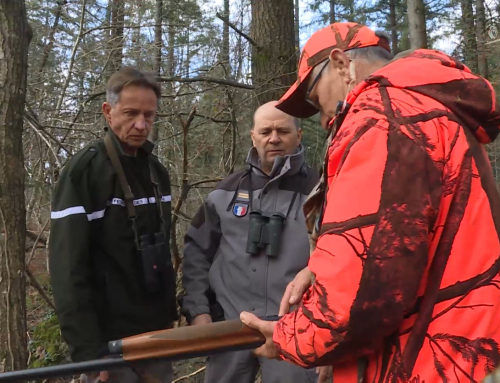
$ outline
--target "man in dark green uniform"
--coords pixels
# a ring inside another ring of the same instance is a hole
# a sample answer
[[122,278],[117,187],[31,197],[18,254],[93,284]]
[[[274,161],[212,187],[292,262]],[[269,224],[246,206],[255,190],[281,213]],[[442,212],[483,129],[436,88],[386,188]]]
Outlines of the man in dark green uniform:
[[[108,341],[150,331],[168,328],[177,317],[175,298],[175,277],[170,256],[169,243],[171,204],[171,194],[168,172],[151,152],[153,145],[146,139],[155,120],[161,86],[150,75],[132,68],[124,68],[111,77],[107,86],[107,99],[101,108],[109,127],[105,138],[90,144],[70,159],[62,172],[54,192],[51,216],[51,231],[49,249],[49,265],[54,296],[62,334],[69,347],[72,360],[76,362],[99,358]],[[100,376],[82,376],[82,382],[104,381],[113,382],[142,382],[148,377],[155,377],[157,382],[172,382],[172,368],[169,362],[156,362],[134,369],[130,368],[101,372]]]

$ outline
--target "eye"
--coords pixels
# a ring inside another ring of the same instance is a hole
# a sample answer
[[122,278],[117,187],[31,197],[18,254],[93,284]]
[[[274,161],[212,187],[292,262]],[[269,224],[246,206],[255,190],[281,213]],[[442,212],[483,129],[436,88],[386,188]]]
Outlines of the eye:
[[279,128],[278,131],[280,134],[286,135],[284,134],[289,134],[290,132],[290,130],[286,128]]

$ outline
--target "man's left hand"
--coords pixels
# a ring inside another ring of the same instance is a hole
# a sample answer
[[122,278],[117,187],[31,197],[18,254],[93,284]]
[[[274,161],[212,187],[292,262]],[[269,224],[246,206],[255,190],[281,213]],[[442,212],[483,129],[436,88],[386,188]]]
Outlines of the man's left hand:
[[269,359],[278,359],[279,353],[273,340],[273,334],[275,326],[277,322],[265,321],[260,319],[253,314],[246,312],[242,312],[240,315],[240,319],[243,323],[249,327],[257,330],[265,336],[266,340],[265,344],[255,350],[254,353],[256,356],[260,356],[265,357]]

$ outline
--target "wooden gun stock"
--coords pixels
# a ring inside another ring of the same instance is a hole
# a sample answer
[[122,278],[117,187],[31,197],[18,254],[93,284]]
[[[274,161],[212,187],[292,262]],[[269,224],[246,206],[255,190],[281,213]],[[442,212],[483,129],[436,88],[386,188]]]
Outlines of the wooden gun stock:
[[[108,343],[109,358],[55,366],[0,373],[0,382],[12,382],[65,376],[88,372],[95,372],[114,369],[153,359],[177,360],[209,355],[222,352],[256,348],[265,343],[265,338],[259,331],[249,328],[239,320],[230,320],[203,325],[175,328],[151,332],[129,337],[119,340],[112,341]],[[277,317],[265,317],[264,320],[274,321],[280,319]]]
[[226,321],[211,323],[206,325],[183,327],[151,332],[129,337],[119,340],[109,342],[109,353],[114,354],[121,354],[123,359],[132,361],[155,358],[188,358],[194,355],[205,355],[215,351],[219,352],[233,350],[255,348],[265,343],[265,338],[259,331],[249,328],[239,320]]

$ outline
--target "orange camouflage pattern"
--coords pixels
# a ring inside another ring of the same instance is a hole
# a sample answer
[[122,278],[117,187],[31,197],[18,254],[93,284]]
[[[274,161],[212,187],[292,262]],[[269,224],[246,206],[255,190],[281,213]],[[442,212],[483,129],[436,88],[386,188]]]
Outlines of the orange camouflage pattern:
[[345,51],[372,46],[379,46],[390,52],[389,42],[364,25],[350,22],[344,23],[334,23],[315,32],[307,41],[301,53],[297,75],[297,80],[280,99],[277,108],[296,117],[303,118],[309,117],[317,113],[316,109],[305,101],[304,97],[306,90],[304,81],[309,75],[314,67],[321,62],[328,58],[331,51],[336,48]]
[[479,382],[500,363],[500,199],[483,144],[493,141],[499,133],[500,116],[491,84],[470,72],[466,66],[440,52],[429,50],[417,50],[391,62],[359,84],[348,96],[349,111],[329,144],[325,169],[325,204],[317,243],[308,266],[315,275],[315,281],[297,308],[282,318],[276,325],[274,339],[282,358],[305,367],[333,365],[335,383],[354,382]]

